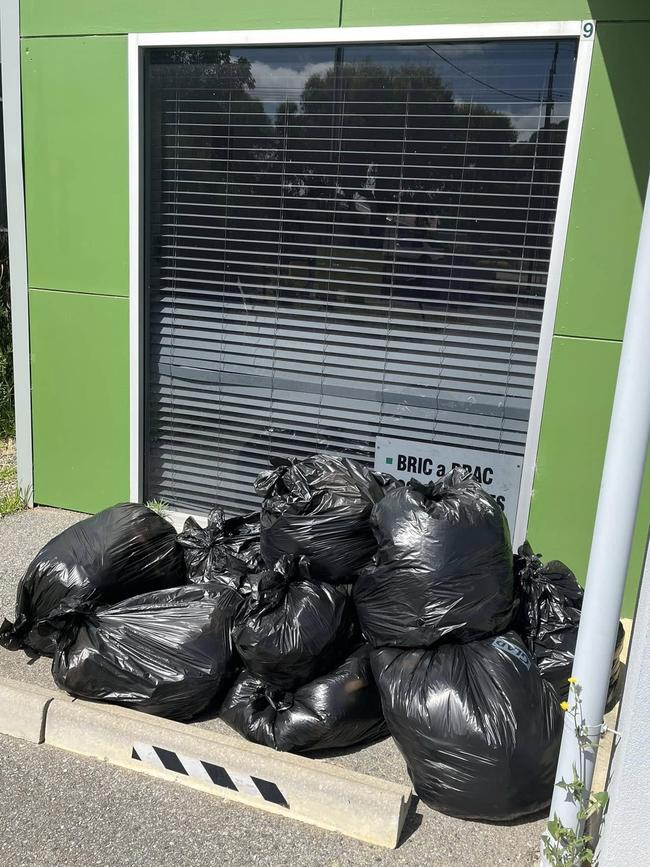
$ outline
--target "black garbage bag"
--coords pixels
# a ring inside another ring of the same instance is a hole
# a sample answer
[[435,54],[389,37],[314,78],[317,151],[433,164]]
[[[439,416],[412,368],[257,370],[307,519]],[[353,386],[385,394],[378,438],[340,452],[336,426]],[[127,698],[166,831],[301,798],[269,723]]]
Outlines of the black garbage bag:
[[267,564],[272,565],[284,554],[305,555],[309,560],[312,579],[334,583],[350,583],[358,570],[369,563],[377,547],[369,522],[369,518],[373,503],[382,497],[391,477],[375,472],[348,458],[325,455],[316,455],[304,460],[280,466],[259,475],[254,487],[264,498],[261,514],[261,553]]
[[[513,627],[520,635],[536,662],[543,677],[553,685],[562,701],[567,698],[569,691],[568,679],[571,675],[583,600],[583,590],[577,581],[574,574],[564,563],[554,560],[544,564],[540,556],[533,553],[530,543],[526,542],[520,548],[514,559],[516,588],[518,607]],[[607,711],[611,709],[619,699],[622,687],[620,657],[625,636],[623,625],[619,623],[617,642],[612,665],[607,702]]]
[[344,662],[332,671],[300,687],[293,693],[270,689],[263,681],[246,672],[242,673],[224,700],[220,714],[224,721],[247,739],[282,751],[302,753],[328,749],[342,749],[357,745],[371,743],[389,734],[382,714],[379,696],[370,667],[368,645],[363,645],[352,652]]
[[4,622],[0,629],[0,645],[12,650],[23,649],[29,652],[52,655],[55,649],[56,632],[52,624],[52,615],[69,611],[85,603],[97,605],[111,604],[145,592],[179,586],[185,583],[186,576],[182,550],[177,542],[177,535],[172,525],[144,505],[127,503],[113,506],[70,527],[48,542],[34,558],[18,585],[15,623]]
[[222,507],[215,507],[209,514],[206,527],[202,528],[194,518],[188,517],[177,540],[184,550],[188,581],[192,583],[199,583],[224,580],[230,577],[235,584],[250,571],[255,572],[265,568],[260,553],[260,515],[256,513],[226,519]]
[[375,564],[361,574],[354,585],[353,597],[363,632],[369,642],[376,646],[427,647],[447,637],[463,642],[506,630],[512,617],[513,597],[512,551],[506,517],[496,501],[461,470],[455,470],[438,480],[425,485],[413,480],[406,485],[393,487],[373,509],[371,523],[379,543]]
[[75,697],[91,700],[113,702],[148,713],[183,721],[190,720],[211,705],[217,706],[232,683],[235,667],[231,634],[232,620],[240,603],[238,595],[229,588],[205,584],[187,586],[141,595],[113,606],[62,615],[64,625],[52,666],[52,674],[57,685]]
[[513,631],[502,635],[463,644],[450,643],[427,649],[382,648],[371,653],[372,668],[380,691],[384,715],[390,731],[404,757],[416,792],[433,809],[461,818],[494,821],[510,820],[535,812],[548,804],[552,793],[563,723],[557,694],[542,677],[518,636]]
[[334,667],[349,651],[354,633],[353,607],[346,593],[331,585],[315,583],[309,579],[309,570],[305,558],[287,556],[280,559],[274,569],[249,576],[251,591],[233,632],[236,649],[249,672],[262,680],[271,688],[292,691]]
[[625,639],[625,630],[622,623],[619,621],[616,643],[610,676],[606,707],[604,711],[609,712],[616,705],[621,698],[624,685],[623,664],[622,666],[621,656]]

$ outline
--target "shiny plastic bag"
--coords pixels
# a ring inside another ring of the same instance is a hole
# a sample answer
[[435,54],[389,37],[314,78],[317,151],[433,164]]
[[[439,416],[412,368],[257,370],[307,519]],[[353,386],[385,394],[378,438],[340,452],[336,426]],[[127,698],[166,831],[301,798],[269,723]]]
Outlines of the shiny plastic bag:
[[371,652],[372,669],[380,691],[384,715],[390,731],[404,757],[416,792],[429,807],[460,818],[495,821],[511,820],[534,812],[547,805],[552,793],[563,723],[557,694],[542,677],[518,636],[512,632],[464,644],[442,644],[430,649],[405,650],[385,648]]
[[246,671],[241,674],[223,702],[220,714],[224,721],[249,740],[282,751],[301,753],[329,749],[340,749],[373,742],[388,735],[377,690],[370,667],[368,645],[363,645],[352,652],[344,662],[332,671],[300,687],[293,693],[274,690]]
[[281,466],[258,475],[254,487],[264,498],[261,514],[261,552],[267,564],[272,565],[284,554],[304,555],[309,559],[312,578],[333,583],[350,583],[359,569],[369,564],[377,545],[368,521],[373,503],[382,497],[390,478],[373,471],[350,459],[328,455],[316,455],[304,460]]
[[350,600],[346,593],[331,585],[315,583],[309,579],[309,571],[305,558],[284,557],[276,564],[275,569],[249,576],[251,591],[243,611],[237,620],[233,634],[236,648],[246,668],[272,688],[292,691],[333,667],[347,654],[354,631],[353,610]]
[[0,644],[9,649],[24,649],[30,652],[52,655],[55,649],[56,632],[51,621],[53,615],[71,610],[85,603],[97,605],[111,604],[142,593],[185,584],[186,576],[182,550],[177,542],[177,534],[171,524],[145,506],[138,504],[119,504],[85,519],[65,530],[45,545],[32,561],[18,585],[15,625],[5,621],[0,629]]
[[[568,679],[571,675],[583,600],[583,591],[571,570],[560,561],[550,561],[544,565],[539,555],[534,554],[527,541],[520,547],[514,562],[518,610],[513,627],[521,636],[536,662],[543,677],[553,685],[562,700],[567,698],[569,691]],[[610,677],[607,705],[607,711],[618,701],[622,685],[620,681],[621,666],[620,659],[625,633],[623,626],[619,623],[618,635]]]
[[413,480],[406,485],[393,487],[373,509],[371,523],[379,544],[375,565],[364,571],[355,582],[353,596],[362,629],[368,641],[375,646],[428,647],[445,638],[463,641],[472,640],[507,629],[512,615],[513,597],[512,551],[507,521],[497,502],[461,470],[455,470],[438,480],[425,485]]
[[192,719],[212,704],[217,706],[232,683],[235,671],[231,634],[232,620],[241,599],[229,588],[205,584],[193,585],[141,595],[113,606],[66,615],[62,619],[65,623],[52,666],[52,674],[57,685],[72,695],[83,699],[113,702],[148,713],[183,721]]
[[256,513],[226,519],[223,508],[215,507],[209,514],[206,527],[202,528],[194,518],[190,517],[186,519],[183,529],[177,539],[184,551],[188,581],[192,583],[202,583],[216,580],[221,581],[223,576],[230,576],[235,582],[250,571],[254,572],[264,568],[260,552],[260,515]]
[[614,652],[614,657],[610,674],[609,686],[605,711],[608,712],[614,707],[621,698],[624,685],[623,667],[622,665],[621,656],[625,639],[625,630],[622,623],[619,621],[616,644]]

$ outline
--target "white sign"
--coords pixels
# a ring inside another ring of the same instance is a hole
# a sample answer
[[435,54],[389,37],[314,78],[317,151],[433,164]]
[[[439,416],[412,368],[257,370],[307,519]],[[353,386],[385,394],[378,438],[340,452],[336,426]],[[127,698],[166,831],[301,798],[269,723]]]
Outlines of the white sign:
[[489,493],[493,496],[504,510],[512,533],[514,529],[523,458],[504,454],[474,450],[463,447],[442,446],[406,440],[377,437],[375,452],[375,469],[406,481],[414,478],[422,482],[435,481],[457,466],[465,469]]

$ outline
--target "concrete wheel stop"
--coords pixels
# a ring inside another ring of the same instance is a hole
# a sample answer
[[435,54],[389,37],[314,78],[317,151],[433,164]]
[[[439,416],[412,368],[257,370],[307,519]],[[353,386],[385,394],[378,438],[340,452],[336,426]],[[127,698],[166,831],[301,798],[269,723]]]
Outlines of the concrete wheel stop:
[[355,772],[325,762],[275,751],[243,740],[173,722],[115,706],[70,699],[63,693],[0,679],[0,733],[23,739],[36,744],[43,743],[197,789],[227,799],[352,837],[374,845],[390,848],[397,846],[410,803],[411,792],[408,787]]

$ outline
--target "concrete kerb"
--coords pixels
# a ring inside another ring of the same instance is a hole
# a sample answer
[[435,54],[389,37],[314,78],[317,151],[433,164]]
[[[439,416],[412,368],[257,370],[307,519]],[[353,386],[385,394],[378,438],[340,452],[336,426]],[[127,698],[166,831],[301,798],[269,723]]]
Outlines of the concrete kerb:
[[324,762],[283,753],[213,732],[190,727],[116,706],[73,700],[63,694],[0,679],[0,732],[98,759],[129,769],[195,788],[204,792],[352,837],[371,844],[389,848],[397,847],[410,802],[412,792],[406,786],[378,779]]
[[0,734],[4,734],[38,744],[44,741],[45,724],[48,706],[53,699],[57,697],[56,693],[38,686],[14,682],[4,678],[0,678]]

